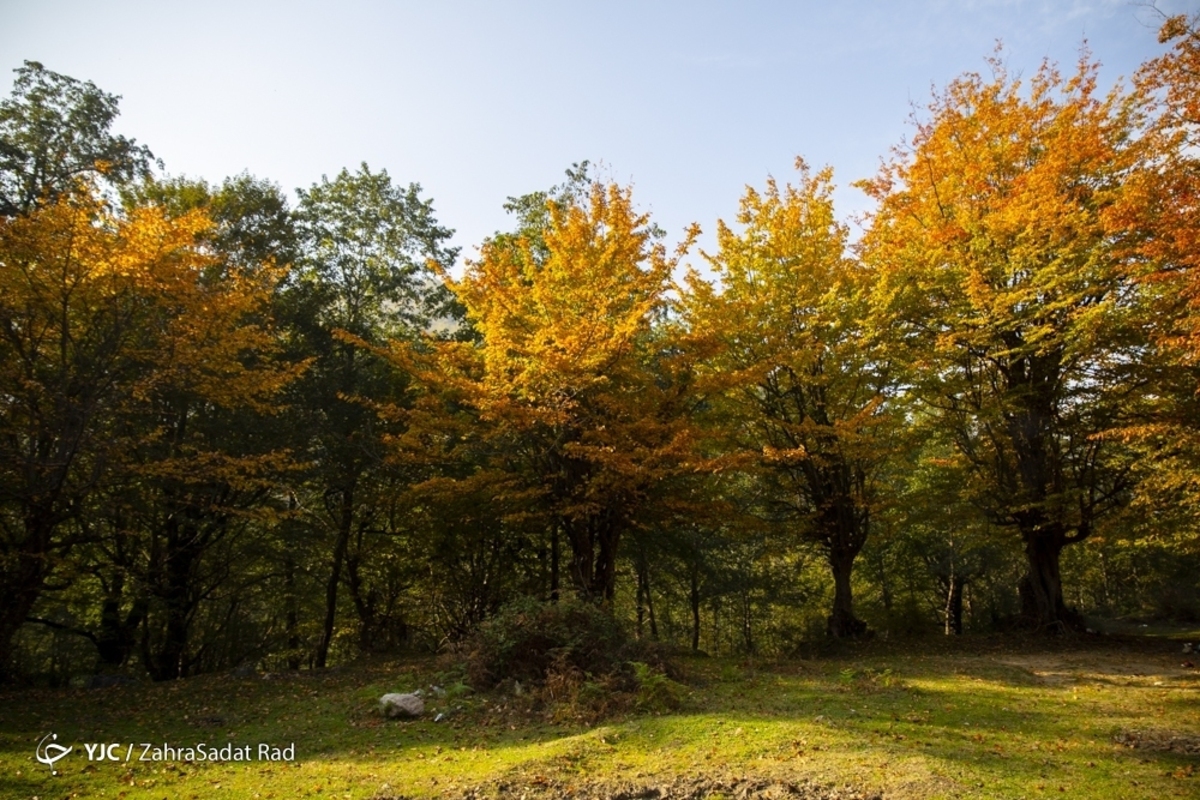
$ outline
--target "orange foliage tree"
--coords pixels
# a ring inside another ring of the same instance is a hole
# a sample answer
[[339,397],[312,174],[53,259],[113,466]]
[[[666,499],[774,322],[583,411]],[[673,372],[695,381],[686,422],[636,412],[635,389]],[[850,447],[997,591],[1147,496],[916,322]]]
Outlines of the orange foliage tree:
[[478,339],[439,345],[452,389],[474,410],[490,436],[505,441],[489,474],[511,476],[505,492],[514,493],[539,513],[553,534],[563,534],[570,548],[569,578],[580,596],[602,603],[613,599],[617,553],[622,536],[633,527],[650,490],[662,478],[685,468],[692,436],[684,413],[686,382],[675,369],[673,355],[657,324],[667,315],[672,272],[694,236],[693,230],[672,257],[654,239],[648,216],[635,212],[629,190],[594,184],[583,198],[547,203],[549,216],[541,236],[497,237],[484,245],[479,259],[469,263],[465,275],[451,284]]
[[[290,377],[286,371],[264,370],[254,359],[271,349],[270,335],[254,322],[264,309],[274,277],[270,269],[252,273],[227,270],[197,242],[210,223],[199,212],[172,219],[156,208],[135,209],[124,217],[115,216],[84,190],[0,223],[0,487],[0,663],[7,662],[12,639],[65,553],[83,537],[87,500],[102,486],[122,480],[170,480],[182,486],[203,477],[233,480],[247,468],[218,454],[189,451],[181,437],[189,399],[227,406],[263,401]],[[131,455],[154,440],[167,450],[148,462]]]
[[1127,499],[1130,463],[1119,443],[1097,435],[1117,425],[1133,387],[1128,373],[1145,347],[1137,332],[1138,297],[1129,278],[1125,252],[1105,222],[1139,163],[1137,105],[1126,95],[1097,96],[1095,67],[1084,60],[1070,79],[1045,64],[1025,86],[993,59],[991,81],[971,73],[954,81],[930,104],[929,119],[864,188],[880,204],[864,241],[864,254],[882,275],[876,303],[881,322],[916,368],[914,390],[951,433],[993,521],[1017,531],[1024,546],[1028,570],[1020,588],[1026,615],[1038,626],[1057,627],[1078,622],[1063,600],[1059,560],[1064,547],[1088,539],[1102,515]]
[[[1158,35],[1161,42],[1172,45],[1169,51],[1143,65],[1134,80],[1149,117],[1144,136],[1145,163],[1128,180],[1121,202],[1108,212],[1108,221],[1114,236],[1125,244],[1147,303],[1142,325],[1157,348],[1145,358],[1145,381],[1150,388],[1142,413],[1121,430],[1122,437],[1138,444],[1146,455],[1139,500],[1155,510],[1155,535],[1174,530],[1195,530],[1200,498],[1200,320],[1200,159],[1196,155],[1200,140],[1200,31],[1197,18],[1167,17]],[[1183,538],[1195,548],[1194,533]],[[1182,529],[1170,523],[1184,522]]]

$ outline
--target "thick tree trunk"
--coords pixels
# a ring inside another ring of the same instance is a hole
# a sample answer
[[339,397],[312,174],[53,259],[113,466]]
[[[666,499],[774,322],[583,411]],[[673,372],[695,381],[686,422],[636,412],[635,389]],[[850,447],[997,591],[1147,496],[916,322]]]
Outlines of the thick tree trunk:
[[191,620],[196,604],[192,585],[195,566],[202,550],[198,531],[187,525],[171,524],[167,530],[162,583],[158,593],[164,602],[166,620],[163,638],[149,659],[147,665],[154,681],[173,680],[188,676],[191,665],[187,654]]
[[615,594],[616,554],[621,532],[609,519],[595,517],[581,521],[570,521],[565,524],[572,553],[571,566],[572,576],[578,596],[587,601],[611,607]]
[[1048,530],[1043,528],[1024,532],[1027,573],[1022,579],[1020,589],[1023,616],[1035,629],[1056,633],[1083,627],[1083,621],[1078,613],[1066,606],[1063,595],[1060,567],[1060,556],[1066,541],[1062,531],[1052,528]]
[[836,638],[855,638],[864,635],[867,630],[866,624],[854,616],[851,582],[851,575],[855,553],[834,552],[830,554],[829,561],[834,579],[835,593],[832,611],[827,621],[827,634]]
[[26,538],[21,544],[14,558],[7,559],[13,568],[0,571],[0,679],[10,678],[13,639],[31,611],[49,574],[49,547],[53,525],[49,516],[29,515],[25,521]]
[[101,607],[100,628],[96,640],[99,659],[98,670],[117,670],[125,664],[133,652],[136,644],[136,633],[147,613],[147,602],[145,596],[135,598],[130,611],[122,619],[121,608],[124,598],[124,574],[118,570],[106,588],[105,597]]
[[605,524],[596,534],[597,552],[593,573],[592,584],[589,588],[589,595],[611,608],[615,598],[616,555],[621,531]]
[[583,600],[594,600],[592,589],[594,582],[593,566],[594,550],[594,541],[590,527],[586,522],[568,521],[563,524],[571,550],[570,569],[572,582],[577,595]]

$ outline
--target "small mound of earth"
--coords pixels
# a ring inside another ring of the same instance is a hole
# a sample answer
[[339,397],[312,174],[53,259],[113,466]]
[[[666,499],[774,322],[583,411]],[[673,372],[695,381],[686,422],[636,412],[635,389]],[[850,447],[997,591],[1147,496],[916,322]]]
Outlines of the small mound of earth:
[[1150,730],[1140,731],[1133,730],[1121,732],[1114,737],[1114,741],[1118,744],[1129,748],[1161,752],[1171,752],[1194,755],[1200,755],[1200,736],[1192,736],[1159,730]]
[[[709,798],[724,798],[728,800],[881,800],[883,796],[846,787],[830,787],[802,779],[793,781],[751,776],[690,776],[641,782],[629,781],[573,781],[553,779],[516,782],[503,781],[453,791],[442,795],[455,800],[547,800],[561,798],[572,800],[705,800]],[[371,800],[407,800],[406,796],[392,793],[386,785]]]

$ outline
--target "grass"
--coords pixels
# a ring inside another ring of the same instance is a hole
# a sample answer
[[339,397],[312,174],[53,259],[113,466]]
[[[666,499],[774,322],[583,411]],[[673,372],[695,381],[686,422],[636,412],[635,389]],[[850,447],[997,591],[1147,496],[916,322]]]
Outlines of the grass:
[[[1149,798],[1200,797],[1200,670],[1184,667],[1179,643],[1150,638],[1099,637],[1072,641],[982,638],[895,645],[868,642],[811,660],[772,662],[700,659],[686,661],[689,691],[683,710],[666,715],[632,714],[591,724],[533,707],[529,694],[456,694],[434,703],[447,720],[386,721],[373,711],[379,695],[454,680],[433,660],[381,663],[273,678],[208,676],[170,683],[91,690],[24,690],[0,694],[0,798],[243,798],[437,796],[479,786],[491,791],[610,779],[654,780],[681,774],[756,774],[855,786],[893,798]],[[83,742],[134,743],[189,745],[295,744],[296,762],[197,763],[137,761],[88,762]],[[36,743],[50,731],[76,749],[57,764],[58,777],[33,757]]]

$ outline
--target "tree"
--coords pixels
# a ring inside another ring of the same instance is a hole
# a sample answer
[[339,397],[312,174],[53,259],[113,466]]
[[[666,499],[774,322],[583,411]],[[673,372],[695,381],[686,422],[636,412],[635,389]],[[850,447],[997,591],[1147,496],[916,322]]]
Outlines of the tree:
[[1171,546],[1197,550],[1200,539],[1195,534],[1200,493],[1200,313],[1200,158],[1195,157],[1200,138],[1200,32],[1197,17],[1166,17],[1158,38],[1171,49],[1143,65],[1135,76],[1135,86],[1149,116],[1141,143],[1145,159],[1129,176],[1119,201],[1106,216],[1114,238],[1125,247],[1146,308],[1140,324],[1154,347],[1143,356],[1141,374],[1146,387],[1143,406],[1118,436],[1134,444],[1142,454],[1137,504],[1150,511],[1154,523],[1146,532]]
[[864,241],[865,256],[882,277],[876,297],[880,323],[915,366],[913,390],[954,437],[955,447],[987,490],[978,492],[992,521],[1019,532],[1029,569],[1021,587],[1024,612],[1032,624],[1051,629],[1077,624],[1077,616],[1064,604],[1059,563],[1063,548],[1087,539],[1100,517],[1126,501],[1130,486],[1129,463],[1122,446],[1098,435],[1116,426],[1136,385],[1127,377],[1145,349],[1133,324],[1137,301],[1121,251],[1105,223],[1137,161],[1135,105],[1119,94],[1096,98],[1096,68],[1084,59],[1071,79],[1045,64],[1024,88],[995,59],[990,82],[973,73],[955,80],[930,104],[930,121],[918,123],[915,137],[863,188],[880,203]]
[[[211,223],[198,211],[173,219],[156,208],[136,209],[126,217],[114,217],[97,199],[77,192],[0,224],[0,513],[3,535],[0,552],[0,663],[7,663],[11,641],[68,549],[86,537],[88,502],[100,487],[131,479],[140,469],[132,455],[152,441],[174,443],[166,428],[145,424],[145,414],[165,396],[198,394],[221,406],[252,401],[271,389],[252,362],[266,350],[261,330],[245,321],[263,310],[265,274],[222,273],[214,257],[197,244]],[[175,461],[155,463],[154,470],[181,476],[205,473],[189,460],[197,453],[175,453]]]
[[551,529],[561,532],[571,548],[570,579],[579,595],[599,603],[612,603],[618,551],[622,535],[631,529],[649,488],[685,462],[691,437],[682,412],[685,384],[672,370],[670,353],[653,326],[665,314],[672,271],[696,232],[691,233],[672,258],[656,243],[646,215],[634,212],[630,191],[593,183],[584,202],[571,197],[546,203],[548,222],[537,236],[498,237],[486,243],[461,280],[450,283],[479,339],[441,345],[455,385],[495,436],[509,443],[499,467],[520,477],[514,490],[531,498]]
[[373,527],[372,518],[382,506],[376,493],[395,490],[383,476],[386,453],[383,424],[371,404],[402,403],[408,378],[373,350],[392,338],[410,340],[427,331],[456,327],[456,310],[451,295],[427,266],[429,259],[451,264],[458,252],[445,246],[453,232],[437,224],[431,201],[420,198],[421,186],[395,187],[385,170],[374,174],[364,163],[356,174],[344,170],[333,180],[325,179],[300,195],[296,216],[300,252],[284,301],[297,357],[313,359],[306,376],[293,387],[292,403],[303,438],[296,446],[309,462],[312,494],[305,497],[300,509],[318,530],[332,532],[331,559],[325,590],[325,617],[314,663],[324,668],[335,628],[338,591],[349,548]]
[[122,198],[127,209],[156,204],[175,217],[197,209],[203,210],[213,224],[206,234],[207,243],[219,254],[224,263],[244,269],[257,269],[266,265],[289,266],[297,259],[297,235],[294,218],[285,195],[277,184],[244,173],[226,179],[217,187],[203,180],[184,177],[148,178],[140,183],[122,187]]
[[720,292],[693,274],[688,309],[693,336],[709,342],[711,377],[731,407],[726,425],[738,450],[752,454],[768,500],[766,511],[778,524],[791,526],[799,538],[816,543],[827,558],[835,583],[835,597],[827,628],[832,636],[860,636],[867,628],[853,613],[851,574],[854,561],[869,536],[872,516],[886,491],[885,471],[896,430],[887,404],[894,389],[888,355],[877,346],[866,323],[872,272],[846,254],[847,228],[833,217],[831,171],[814,174],[799,160],[800,186],[781,189],[770,179],[764,194],[748,188],[737,219],[744,229],[739,235],[722,222],[718,229],[719,252],[709,258]]
[[39,62],[27,61],[17,71],[12,97],[0,103],[0,218],[29,213],[36,205],[53,202],[58,196],[75,191],[81,182],[91,183],[101,179],[117,185],[148,175],[153,156],[149,150],[130,139],[108,132],[117,115],[119,97],[101,91],[96,86],[47,70]]

